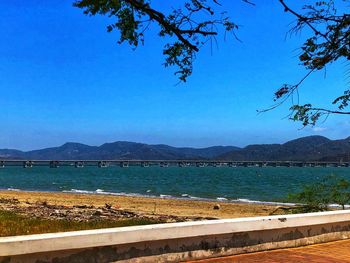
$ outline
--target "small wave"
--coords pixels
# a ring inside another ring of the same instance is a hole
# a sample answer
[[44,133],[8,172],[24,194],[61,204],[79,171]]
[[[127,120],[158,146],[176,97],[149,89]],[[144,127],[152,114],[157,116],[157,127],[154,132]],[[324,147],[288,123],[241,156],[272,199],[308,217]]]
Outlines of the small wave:
[[190,195],[189,194],[189,198],[195,200],[200,200],[207,201],[205,200],[209,201],[212,199],[206,198],[198,197]]
[[294,206],[298,204],[294,203],[290,203],[278,202],[266,201],[252,200],[243,198],[239,198],[237,199],[231,200],[232,202],[247,203],[255,204],[268,205],[277,205]]
[[20,189],[14,188],[7,188],[8,191],[22,191]]
[[[108,195],[123,196],[128,196],[132,194],[127,194],[123,192],[112,192],[104,191],[100,189],[98,189],[95,191],[96,194]],[[99,190],[101,191],[96,191]]]
[[[232,200],[232,202],[250,203],[253,204],[267,205],[284,206],[294,206],[303,205],[300,203],[296,203],[282,202],[264,201],[253,200],[242,198],[240,199]],[[328,206],[329,208],[340,209],[342,208],[342,206],[338,204],[329,204]],[[350,207],[350,203],[349,205],[345,205],[344,208],[349,209]]]
[[121,196],[140,197],[155,197],[157,196],[138,194],[140,193],[134,193],[116,192],[111,192],[105,191],[102,189],[97,189],[94,191],[85,190],[77,189],[73,189],[69,190],[64,190],[61,192],[70,193],[87,194],[91,194],[108,195]]
[[[338,209],[342,208],[342,206],[338,204],[329,204],[328,207],[330,208],[334,208]],[[349,207],[350,209],[350,205],[345,205],[344,208],[348,209]]]
[[259,202],[257,201],[251,200],[249,199],[239,198],[235,200],[231,200],[234,201],[245,202],[250,203]]
[[169,195],[160,194],[160,196],[159,194],[160,198],[173,198],[171,197],[173,196]]
[[152,191],[150,190],[145,191],[148,193],[149,193]]
[[79,193],[90,194],[94,194],[95,192],[96,191],[91,191],[76,189],[73,189],[69,190],[65,190],[61,192],[72,193]]
[[217,197],[216,200],[221,201],[228,201],[228,199],[223,197]]
[[184,193],[186,194],[181,194],[181,197],[178,198],[183,199],[188,199],[186,198],[197,200],[210,200],[206,198],[204,198],[193,196],[189,194]]

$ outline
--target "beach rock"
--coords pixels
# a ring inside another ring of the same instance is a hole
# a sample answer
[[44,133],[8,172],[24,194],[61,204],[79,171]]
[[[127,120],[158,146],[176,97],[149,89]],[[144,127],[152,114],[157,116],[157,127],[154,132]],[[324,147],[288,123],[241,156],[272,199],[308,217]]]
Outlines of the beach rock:
[[89,205],[75,205],[72,207],[82,209],[88,209],[86,208],[91,209],[95,207],[93,205],[87,206]]
[[92,214],[95,216],[101,216],[102,215],[102,211],[101,210],[97,210]]
[[213,207],[214,210],[218,210],[222,207],[218,204],[215,204]]

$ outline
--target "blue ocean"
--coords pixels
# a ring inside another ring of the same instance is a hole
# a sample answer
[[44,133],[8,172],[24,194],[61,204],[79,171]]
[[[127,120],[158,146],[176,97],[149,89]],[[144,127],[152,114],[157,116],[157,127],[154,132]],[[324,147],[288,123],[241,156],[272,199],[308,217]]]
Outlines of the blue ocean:
[[350,179],[350,168],[332,168],[310,167],[306,168],[296,167],[188,167],[141,167],[131,166],[126,168],[111,166],[106,168],[90,167],[79,168],[69,167],[61,167],[57,168],[41,167],[24,168],[20,167],[5,167],[0,169],[0,189],[18,191],[39,191],[85,193],[120,195],[149,196],[167,198],[204,199],[227,201],[256,202],[284,202],[288,193],[292,193],[301,189],[303,185],[318,181],[323,177],[331,174]]

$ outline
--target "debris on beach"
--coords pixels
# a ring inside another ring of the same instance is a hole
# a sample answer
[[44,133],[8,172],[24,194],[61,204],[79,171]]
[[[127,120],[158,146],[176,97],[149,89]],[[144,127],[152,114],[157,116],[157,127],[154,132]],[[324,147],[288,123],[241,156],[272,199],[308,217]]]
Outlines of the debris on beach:
[[0,198],[0,204],[18,204],[21,202],[16,198]]
[[161,222],[179,222],[190,221],[209,220],[218,219],[213,217],[200,217],[180,216],[160,214],[153,214],[142,213],[125,210],[107,203],[104,206],[96,207],[92,205],[81,205],[67,206],[50,204],[46,201],[30,202],[21,202],[17,199],[13,198],[9,199],[4,198],[0,198],[0,209],[14,212],[32,218],[36,218],[54,220],[64,220],[81,222],[96,221],[103,219],[104,220],[142,219],[149,219]]

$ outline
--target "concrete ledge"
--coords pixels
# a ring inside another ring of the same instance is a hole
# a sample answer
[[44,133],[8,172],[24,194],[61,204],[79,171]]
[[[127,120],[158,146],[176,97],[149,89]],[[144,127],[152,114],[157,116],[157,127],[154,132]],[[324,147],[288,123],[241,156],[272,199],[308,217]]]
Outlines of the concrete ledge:
[[7,260],[6,262],[29,262],[19,260],[32,258],[32,262],[37,262],[40,257],[41,262],[50,262],[54,259],[61,258],[61,262],[74,262],[72,256],[84,257],[84,253],[94,260],[99,257],[100,261],[90,261],[93,262],[105,262],[143,258],[142,262],[149,260],[149,262],[160,261],[175,261],[224,255],[230,255],[239,253],[277,248],[288,247],[338,240],[350,237],[350,210],[278,216],[257,217],[234,219],[164,224],[94,230],[47,234],[7,237],[0,238],[0,262]]

